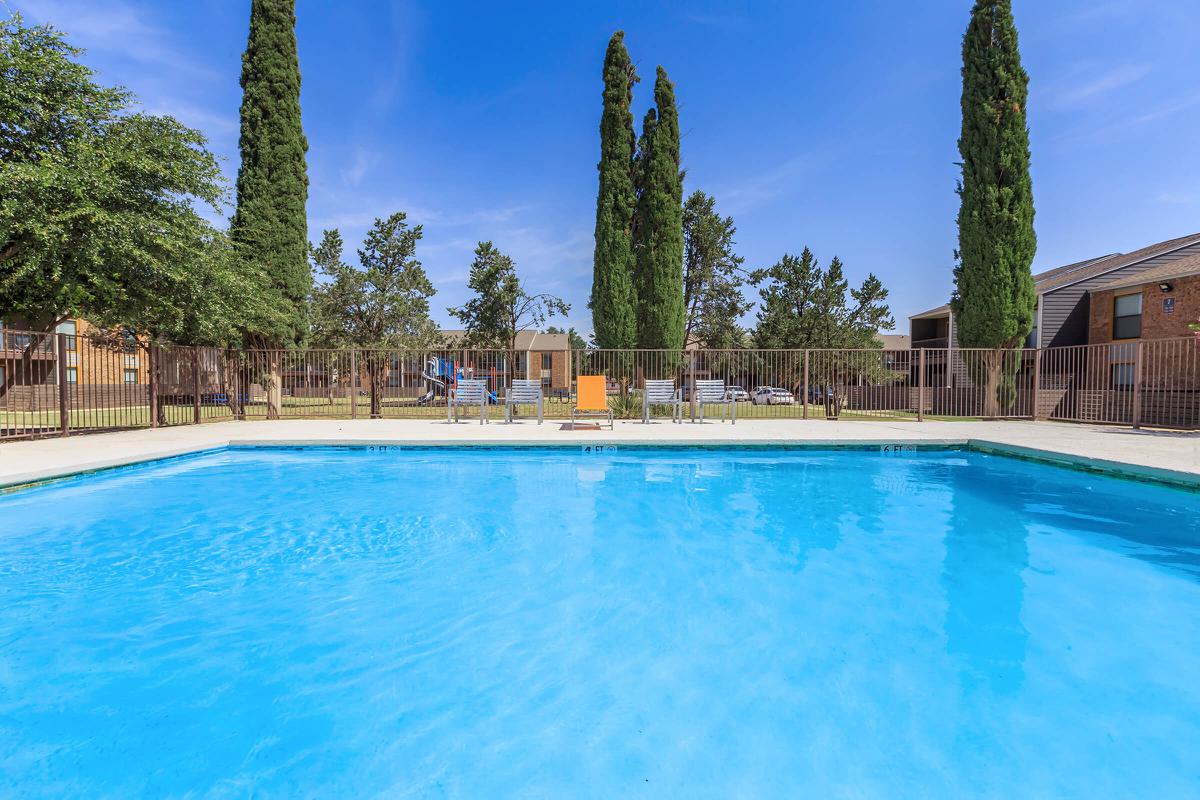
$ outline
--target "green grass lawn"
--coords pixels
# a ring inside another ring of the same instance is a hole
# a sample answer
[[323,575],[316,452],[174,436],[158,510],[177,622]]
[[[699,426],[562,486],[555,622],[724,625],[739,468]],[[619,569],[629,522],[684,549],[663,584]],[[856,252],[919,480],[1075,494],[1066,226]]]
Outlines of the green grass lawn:
[[[69,412],[70,427],[75,430],[105,428],[148,427],[150,423],[150,409],[148,405],[113,408],[98,408],[74,409]],[[0,429],[57,428],[61,425],[59,411],[55,409],[32,411],[0,411]],[[194,417],[193,406],[166,405],[163,410],[167,425],[192,424]],[[232,419],[228,407],[202,406],[201,411],[201,421],[217,421]]]
[[[150,423],[149,405],[96,409],[74,409],[69,413],[72,430],[139,427],[148,427]],[[348,419],[353,416],[350,397],[306,398],[284,397],[281,417],[285,419],[310,418]],[[59,414],[56,408],[34,411],[0,411],[0,430],[38,429],[55,429],[59,427]],[[380,411],[383,418],[445,419],[446,405],[418,405],[415,398],[386,398]],[[755,405],[750,402],[738,402],[737,419],[801,419],[804,415],[803,405]],[[842,410],[840,420],[916,420],[915,412]],[[193,407],[189,404],[168,404],[163,409],[167,425],[191,424],[193,420]],[[548,419],[568,419],[574,403],[548,399],[544,404],[544,416]],[[231,420],[233,415],[227,406],[206,405],[201,407],[201,421],[206,422]],[[267,419],[267,406],[263,400],[246,404],[244,411],[247,419]],[[718,421],[723,410],[728,416],[728,407],[717,404],[705,404],[705,418]],[[370,418],[370,397],[360,396],[357,400],[357,417]],[[516,417],[528,419],[536,417],[536,406],[522,404],[516,408]],[[825,419],[824,406],[809,404],[808,419]],[[503,404],[492,404],[488,408],[489,419],[504,419]],[[641,406],[637,405],[628,409],[618,419],[641,419]],[[661,406],[653,409],[654,418],[670,417],[669,407]],[[967,420],[973,418],[926,415],[931,420]],[[690,407],[684,403],[684,418],[690,418]]]

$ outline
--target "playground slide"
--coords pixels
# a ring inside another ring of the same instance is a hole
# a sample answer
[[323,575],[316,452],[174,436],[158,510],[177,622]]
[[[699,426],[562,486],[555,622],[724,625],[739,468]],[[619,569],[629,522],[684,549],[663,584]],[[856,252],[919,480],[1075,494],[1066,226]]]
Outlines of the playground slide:
[[[449,360],[434,357],[428,361],[422,377],[431,384],[429,391],[418,398],[418,405],[424,405],[433,401],[436,391],[436,387],[441,387],[443,394],[448,394],[446,379],[453,377],[455,381],[467,377],[462,367],[458,366]],[[496,392],[488,392],[489,403],[498,404],[499,400]]]
[[430,388],[426,393],[418,397],[417,401],[418,405],[426,405],[432,403],[435,397],[436,387],[441,387],[445,395],[446,391],[446,385],[440,378],[430,374],[427,370],[422,376],[427,381],[430,383]]

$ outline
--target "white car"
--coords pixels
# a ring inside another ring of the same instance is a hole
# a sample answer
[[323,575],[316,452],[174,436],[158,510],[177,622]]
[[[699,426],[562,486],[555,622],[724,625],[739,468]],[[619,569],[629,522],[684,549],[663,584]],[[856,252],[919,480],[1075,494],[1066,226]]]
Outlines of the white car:
[[795,403],[794,396],[788,391],[779,387],[761,386],[756,388],[752,395],[752,400],[755,405],[775,405],[784,404],[791,405]]
[[729,386],[726,391],[726,399],[738,402],[750,401],[751,397],[750,394],[740,386]]

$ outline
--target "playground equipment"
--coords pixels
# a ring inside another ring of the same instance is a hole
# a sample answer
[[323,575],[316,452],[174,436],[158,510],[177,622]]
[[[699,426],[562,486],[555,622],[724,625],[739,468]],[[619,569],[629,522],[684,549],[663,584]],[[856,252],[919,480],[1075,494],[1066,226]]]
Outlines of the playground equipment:
[[[426,362],[422,378],[430,384],[429,390],[418,398],[418,405],[428,405],[433,403],[437,397],[439,388],[444,397],[448,398],[450,390],[454,388],[460,380],[474,379],[474,369],[465,367],[449,359],[436,356],[431,356]],[[494,404],[499,402],[496,392],[488,391],[487,398],[489,403]]]

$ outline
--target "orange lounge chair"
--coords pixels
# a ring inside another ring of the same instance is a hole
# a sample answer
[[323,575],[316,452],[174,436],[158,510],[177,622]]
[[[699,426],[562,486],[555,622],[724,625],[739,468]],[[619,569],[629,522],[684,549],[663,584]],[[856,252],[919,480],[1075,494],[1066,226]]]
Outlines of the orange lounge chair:
[[571,412],[571,430],[575,429],[576,419],[583,417],[606,417],[610,430],[613,429],[613,414],[607,403],[606,384],[605,377],[601,375],[589,376],[580,375],[577,380],[577,398],[576,403]]

